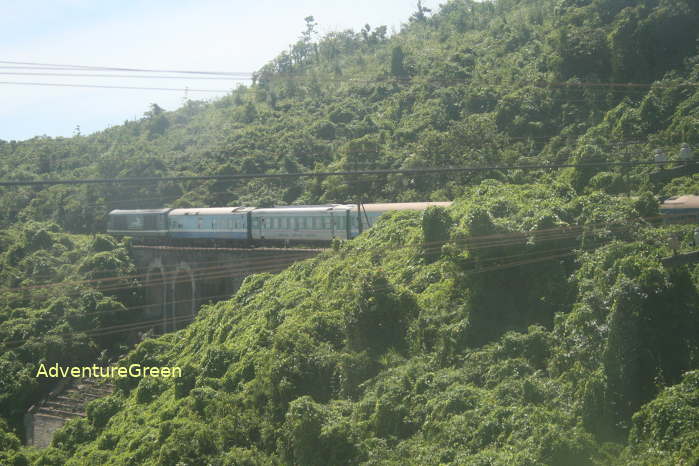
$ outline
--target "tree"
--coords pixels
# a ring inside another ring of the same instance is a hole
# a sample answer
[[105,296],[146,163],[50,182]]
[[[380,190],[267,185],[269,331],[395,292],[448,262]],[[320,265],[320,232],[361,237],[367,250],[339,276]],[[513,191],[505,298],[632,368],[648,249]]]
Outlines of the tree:
[[417,11],[410,17],[409,21],[414,22],[425,22],[427,18],[426,13],[431,12],[431,9],[422,6],[421,0],[418,0],[417,5]]
[[404,54],[400,46],[395,46],[392,51],[391,66],[391,74],[396,77],[401,78],[406,76],[406,71],[404,67]]
[[423,246],[423,252],[425,259],[428,263],[433,261],[439,258],[443,245],[449,240],[452,220],[448,212],[444,208],[436,206],[432,206],[425,211],[422,218]]

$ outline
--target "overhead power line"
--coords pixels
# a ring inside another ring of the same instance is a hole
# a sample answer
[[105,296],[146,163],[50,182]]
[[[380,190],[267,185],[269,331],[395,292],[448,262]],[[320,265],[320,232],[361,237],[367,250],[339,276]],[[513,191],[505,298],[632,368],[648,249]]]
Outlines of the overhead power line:
[[[219,79],[252,80],[257,71],[208,71],[140,68],[113,66],[98,66],[11,61],[0,61],[0,69],[21,70],[29,70],[18,74],[30,75],[37,71],[107,72],[105,71],[139,73],[145,78],[147,73],[166,73],[192,75],[204,75]],[[629,92],[634,90],[643,91],[648,88],[699,87],[699,82],[687,81],[675,83],[652,82],[648,83],[634,82],[611,82],[557,81],[535,80],[507,83],[457,79],[436,79],[432,77],[426,77],[426,83],[439,84],[468,84],[472,86],[485,86],[495,88],[519,88],[529,86],[545,88],[601,88],[624,92]],[[341,77],[323,77],[322,81],[366,83],[397,83],[420,82],[421,76],[378,76],[358,77],[349,75]],[[264,81],[276,80],[309,79],[318,77],[304,72],[296,73],[275,72],[270,74],[262,74],[258,77]],[[89,77],[93,76],[100,77],[104,76],[87,74],[75,76]],[[44,75],[69,76],[58,73],[51,74]],[[137,76],[121,76],[109,76],[110,77],[135,77]]]
[[148,79],[175,79],[198,80],[211,80],[242,81],[251,80],[252,76],[168,76],[159,74],[155,75],[137,75],[115,74],[96,74],[92,73],[88,74],[80,73],[60,73],[50,72],[0,71],[0,75],[25,76],[51,76],[89,78],[109,78]]
[[179,70],[167,69],[145,69],[125,67],[107,67],[83,65],[72,65],[28,62],[6,61],[0,61],[0,64],[11,65],[25,65],[30,67],[39,69],[47,67],[54,69],[62,69],[106,71],[118,71],[148,73],[166,73],[189,74],[219,75],[232,76],[250,76],[251,72],[217,71]]
[[274,179],[295,178],[308,178],[338,176],[383,175],[401,174],[406,175],[426,175],[430,174],[522,170],[558,169],[563,168],[587,168],[605,166],[618,166],[622,167],[639,166],[667,165],[675,163],[681,163],[685,165],[695,165],[699,162],[682,162],[630,161],[628,162],[605,162],[574,164],[566,163],[550,164],[514,165],[500,166],[421,168],[407,169],[385,169],[329,172],[262,173],[250,174],[212,175],[155,177],[107,178],[60,180],[30,180],[0,181],[0,187],[19,186],[77,185],[82,184],[113,184],[117,183],[134,184],[179,181],[228,180],[243,179],[257,179],[270,178]]
[[225,93],[230,92],[230,89],[204,89],[182,88],[147,87],[127,86],[103,85],[79,84],[57,83],[26,82],[14,81],[2,81],[0,84],[5,85],[26,85],[37,86],[60,87],[87,88],[118,89],[141,90],[169,91],[186,92],[202,92]]

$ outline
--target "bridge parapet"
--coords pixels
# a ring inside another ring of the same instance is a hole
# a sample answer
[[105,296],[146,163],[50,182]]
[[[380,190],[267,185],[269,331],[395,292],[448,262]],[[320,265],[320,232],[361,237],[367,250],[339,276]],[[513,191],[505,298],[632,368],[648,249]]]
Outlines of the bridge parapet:
[[192,320],[201,305],[225,299],[235,294],[245,277],[254,273],[279,272],[295,262],[313,257],[323,249],[269,248],[213,248],[134,245],[132,249],[135,262],[140,272],[145,278],[146,320],[162,322],[153,326],[157,333],[163,333],[183,328]]

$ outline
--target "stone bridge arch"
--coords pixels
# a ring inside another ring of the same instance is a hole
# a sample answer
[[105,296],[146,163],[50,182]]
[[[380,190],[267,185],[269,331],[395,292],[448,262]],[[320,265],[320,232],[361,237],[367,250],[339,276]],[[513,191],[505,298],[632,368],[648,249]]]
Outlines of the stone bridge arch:
[[169,327],[165,321],[165,326],[171,330],[177,330],[186,327],[194,317],[196,310],[196,280],[192,269],[187,262],[181,261],[175,268],[171,284],[171,294],[172,298],[171,315],[169,321]]
[[[168,285],[165,274],[166,267],[164,266],[160,257],[156,257],[150,263],[147,268],[146,277],[145,301],[147,304],[144,311],[146,321],[154,321],[163,318],[166,312],[167,294],[167,289]],[[155,329],[159,326],[154,325]]]
[[233,296],[246,275],[269,270],[271,265],[275,265],[273,272],[293,263],[317,255],[319,249],[242,248],[178,247],[172,246],[136,245],[132,247],[134,258],[140,273],[144,274],[145,296],[143,323],[151,326],[158,333],[167,333],[184,327],[191,322],[200,306]]

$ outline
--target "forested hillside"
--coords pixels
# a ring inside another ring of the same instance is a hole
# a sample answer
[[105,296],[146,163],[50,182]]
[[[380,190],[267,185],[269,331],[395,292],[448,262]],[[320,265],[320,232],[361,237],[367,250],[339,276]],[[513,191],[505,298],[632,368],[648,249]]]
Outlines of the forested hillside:
[[[4,179],[70,178],[252,173],[369,168],[400,168],[566,161],[649,160],[655,147],[675,153],[681,142],[699,144],[697,112],[699,71],[696,45],[699,16],[696,1],[550,0],[522,1],[504,0],[495,2],[450,1],[434,15],[418,10],[398,35],[387,37],[386,28],[366,26],[361,32],[339,31],[314,41],[316,25],[311,18],[299,40],[256,74],[256,83],[210,104],[191,101],[175,112],[165,112],[155,104],[142,118],[92,135],[53,139],[39,137],[23,142],[0,142],[0,168]],[[105,212],[112,208],[209,205],[340,202],[355,201],[359,190],[367,201],[450,200],[462,193],[465,185],[477,183],[482,175],[455,177],[373,177],[354,184],[351,180],[299,181],[288,184],[254,181],[165,184],[149,186],[99,186],[8,189],[2,191],[0,221],[4,226],[21,219],[51,219],[70,232],[104,231]],[[640,168],[623,178],[618,172],[586,173],[574,178],[575,187],[620,192],[639,186]],[[500,173],[501,179],[519,183],[539,178],[540,173]]]
[[0,349],[0,464],[8,464],[2,451],[18,447],[24,412],[47,394],[55,381],[36,376],[39,365],[84,366],[96,362],[104,364],[127,351],[129,342],[119,330],[143,319],[143,296],[134,265],[127,249],[108,236],[98,235],[94,237],[66,234],[56,224],[31,221],[0,232]]
[[[670,253],[664,241],[670,230],[653,227],[643,219],[648,204],[596,193],[580,197],[563,184],[513,186],[487,180],[451,208],[390,215],[361,237],[274,276],[265,274],[250,276],[232,300],[203,308],[195,322],[182,331],[140,344],[120,365],[182,366],[183,378],[118,379],[119,394],[94,403],[86,419],[72,421],[54,437],[54,447],[33,455],[44,464],[330,464],[683,464],[697,462],[699,313],[695,270],[662,268],[659,258]],[[683,236],[683,248],[687,248],[692,228],[672,227]]]
[[[659,258],[669,255],[668,234],[679,234],[684,251],[690,249],[692,226],[659,226],[656,196],[699,192],[699,178],[685,177],[655,186],[647,177],[654,167],[521,170],[418,176],[331,177],[320,179],[184,182],[133,186],[107,185],[0,188],[0,278],[3,298],[0,315],[0,463],[17,464],[532,464],[696,464],[699,458],[699,268],[663,268]],[[319,38],[311,16],[296,43],[256,73],[254,83],[211,103],[191,101],[170,113],[153,104],[143,118],[87,136],[0,142],[0,176],[3,180],[224,174],[651,160],[654,148],[675,154],[683,142],[699,147],[699,5],[691,0],[501,0],[490,2],[451,0],[433,13],[419,6],[398,34],[389,36],[385,27],[367,25],[360,32],[338,31]],[[120,354],[120,341],[90,330],[139,319],[140,296],[127,243],[85,233],[103,232],[111,208],[295,204],[365,202],[455,200],[453,208],[389,215],[364,235],[276,275],[250,276],[233,299],[203,308],[195,322],[182,331],[142,342],[118,364],[179,365],[185,375],[178,379],[119,379],[116,394],[92,404],[85,419],[73,421],[57,434],[52,448],[40,451],[19,447],[21,413],[46,390],[32,375],[39,363],[79,364]],[[80,287],[49,287],[50,283],[73,281]],[[122,286],[100,286],[103,277]]]

